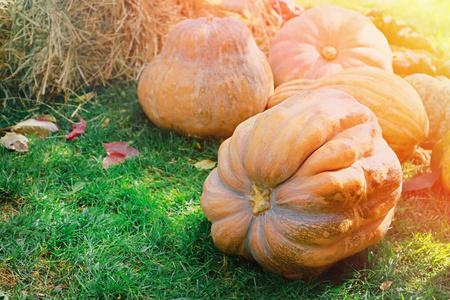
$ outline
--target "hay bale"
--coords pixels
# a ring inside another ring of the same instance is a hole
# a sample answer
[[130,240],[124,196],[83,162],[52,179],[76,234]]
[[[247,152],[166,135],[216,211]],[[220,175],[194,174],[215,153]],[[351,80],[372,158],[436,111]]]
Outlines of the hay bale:
[[0,76],[1,84],[5,90],[17,90],[30,97],[51,99],[59,94],[70,96],[82,87],[99,85],[105,85],[113,79],[136,80],[143,65],[158,54],[171,27],[183,19],[205,16],[211,13],[221,17],[232,16],[239,18],[249,26],[262,50],[268,52],[270,41],[277,29],[273,16],[267,13],[267,1],[254,1],[256,9],[249,15],[226,11],[219,5],[210,3],[206,0],[92,0],[88,1],[66,0],[51,1],[43,0],[1,0],[0,5]]
[[171,26],[183,18],[178,11],[175,0],[148,1],[140,0],[93,0],[87,1],[65,0],[55,1],[37,0],[33,1],[19,0],[3,2],[0,12],[1,27],[0,38],[3,42],[0,48],[0,62],[2,66],[1,79],[10,82],[10,86],[16,86],[27,95],[32,94],[39,98],[45,95],[52,96],[65,92],[73,92],[82,86],[104,84],[117,77],[126,80],[135,78],[141,64],[157,53],[163,42],[163,38]]

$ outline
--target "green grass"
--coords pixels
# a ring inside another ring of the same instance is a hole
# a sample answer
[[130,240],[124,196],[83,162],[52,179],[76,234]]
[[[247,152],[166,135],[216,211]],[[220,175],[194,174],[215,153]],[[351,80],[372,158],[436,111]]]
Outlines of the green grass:
[[[30,117],[48,113],[57,117],[61,132],[44,139],[31,138],[29,153],[16,153],[0,147],[0,291],[14,299],[50,298],[55,299],[175,299],[179,298],[200,299],[430,299],[450,299],[450,235],[448,195],[436,190],[401,199],[396,218],[389,233],[379,244],[340,262],[316,281],[286,280],[265,271],[255,263],[224,255],[214,245],[210,236],[210,224],[203,215],[199,202],[203,182],[210,171],[195,169],[193,163],[206,159],[216,161],[220,141],[185,137],[156,128],[146,117],[139,106],[134,83],[116,83],[105,89],[98,90],[97,95],[81,107],[73,101],[39,105],[33,101],[12,99],[3,100],[0,116],[0,127],[4,128]],[[117,166],[102,169],[101,161],[106,154],[102,142],[127,141],[144,154]],[[78,107],[78,116],[88,120],[87,131],[76,140],[67,142],[62,135],[69,133],[69,118]],[[393,281],[391,287],[383,291],[379,286],[385,281]]]

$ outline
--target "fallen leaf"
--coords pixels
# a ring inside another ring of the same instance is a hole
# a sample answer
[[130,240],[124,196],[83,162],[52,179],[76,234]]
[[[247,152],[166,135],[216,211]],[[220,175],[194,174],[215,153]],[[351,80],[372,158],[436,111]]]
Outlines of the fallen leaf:
[[7,132],[0,140],[0,144],[9,149],[14,150],[20,152],[27,152],[29,148],[28,147],[29,140],[24,136],[21,134],[13,132]]
[[95,94],[95,92],[90,92],[85,94],[84,94],[77,97],[73,99],[74,101],[78,103],[82,103],[86,102],[92,98]]
[[110,119],[108,118],[106,118],[101,125],[101,127],[105,127],[108,126]]
[[81,120],[83,121],[71,125],[70,129],[72,130],[66,137],[65,135],[66,140],[70,141],[74,139],[77,139],[79,135],[85,133],[86,127],[86,120]]
[[431,188],[439,179],[441,173],[441,169],[437,169],[432,171],[432,172],[417,176],[407,181],[403,182],[402,189],[402,193],[413,192]]
[[119,153],[112,153],[107,156],[102,160],[102,164],[103,168],[107,169],[108,167],[112,165],[113,166],[124,162],[126,158],[126,155]]
[[55,292],[59,292],[63,291],[63,285],[60,284],[56,286],[55,285],[54,290]]
[[132,157],[136,155],[140,155],[141,154],[138,150],[131,146],[130,147],[128,142],[113,142],[111,143],[103,143],[107,150],[107,154],[109,155],[113,153],[120,153],[125,155],[128,157]]
[[128,142],[114,142],[110,143],[103,143],[103,144],[107,150],[107,155],[102,161],[103,168],[107,168],[111,165],[116,165],[121,162],[124,162],[127,157],[131,158],[138,155],[143,155],[138,150],[131,146],[130,147]]
[[56,124],[56,118],[53,116],[48,114],[44,114],[39,117],[35,119],[37,120],[40,121],[48,121],[52,122]]
[[380,288],[381,290],[385,290],[389,289],[393,282],[394,281],[386,281],[382,283],[381,282]]
[[12,131],[23,134],[36,134],[36,137],[47,137],[50,132],[54,132],[58,131],[58,128],[55,123],[48,121],[40,121],[33,118],[20,122],[12,127],[11,126]]
[[198,169],[200,169],[207,170],[212,169],[216,166],[216,162],[211,161],[206,159],[207,160],[202,160],[194,164],[194,167]]

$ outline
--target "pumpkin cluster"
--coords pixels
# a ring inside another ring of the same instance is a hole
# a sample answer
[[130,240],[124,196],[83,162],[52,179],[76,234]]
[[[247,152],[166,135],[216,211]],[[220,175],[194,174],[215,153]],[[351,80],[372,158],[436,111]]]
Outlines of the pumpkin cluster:
[[143,71],[138,84],[138,97],[144,111],[155,125],[187,135],[223,138],[218,154],[218,164],[204,182],[201,204],[205,216],[211,223],[211,236],[216,246],[225,253],[256,261],[266,270],[288,278],[304,278],[318,276],[339,260],[354,254],[380,241],[390,226],[402,187],[402,163],[410,159],[418,147],[428,141],[436,143],[443,129],[428,122],[429,109],[423,103],[423,95],[412,82],[394,73],[391,48],[385,36],[368,17],[357,12],[336,6],[326,6],[308,9],[289,19],[275,35],[268,56],[261,52],[246,25],[237,19],[210,17],[185,20],[173,27],[161,52]]

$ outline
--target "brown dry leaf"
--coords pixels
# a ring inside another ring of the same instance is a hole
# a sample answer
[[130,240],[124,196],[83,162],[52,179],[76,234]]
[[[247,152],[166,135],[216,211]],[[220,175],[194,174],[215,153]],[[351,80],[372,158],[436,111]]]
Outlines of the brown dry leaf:
[[55,285],[54,290],[55,292],[59,292],[63,291],[63,287],[64,289],[63,285],[60,284],[56,286]]
[[27,152],[28,150],[28,145],[29,141],[26,137],[21,134],[13,132],[7,132],[0,140],[0,144],[5,147],[9,149],[14,150],[18,152]]
[[50,132],[54,132],[58,131],[58,128],[55,123],[48,121],[42,121],[32,118],[21,122],[11,127],[11,130],[18,133],[23,134],[36,134],[36,137],[44,137],[48,136]]
[[210,160],[206,159],[207,160],[202,160],[194,164],[194,167],[201,170],[207,170],[212,169],[216,166],[216,162],[214,162]]
[[381,282],[380,288],[381,290],[385,290],[389,289],[393,282],[394,281],[386,281],[382,283]]

